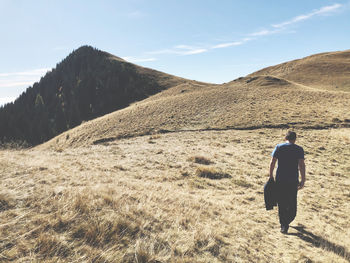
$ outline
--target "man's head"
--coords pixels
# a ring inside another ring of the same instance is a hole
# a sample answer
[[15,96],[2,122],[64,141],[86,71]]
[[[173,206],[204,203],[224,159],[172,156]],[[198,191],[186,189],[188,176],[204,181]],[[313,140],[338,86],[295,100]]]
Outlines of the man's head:
[[293,143],[296,141],[296,133],[292,131],[288,131],[285,137],[286,140]]

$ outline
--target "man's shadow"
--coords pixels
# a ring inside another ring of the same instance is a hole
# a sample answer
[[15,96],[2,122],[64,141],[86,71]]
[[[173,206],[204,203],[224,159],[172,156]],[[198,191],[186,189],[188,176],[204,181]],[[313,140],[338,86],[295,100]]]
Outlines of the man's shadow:
[[330,251],[338,255],[343,258],[349,262],[350,262],[350,254],[346,248],[342,246],[329,241],[320,236],[318,236],[310,232],[305,229],[305,226],[301,225],[297,225],[299,226],[290,226],[290,227],[295,229],[299,232],[295,233],[290,233],[287,235],[292,235],[296,236],[309,243],[316,247],[321,248],[327,251]]

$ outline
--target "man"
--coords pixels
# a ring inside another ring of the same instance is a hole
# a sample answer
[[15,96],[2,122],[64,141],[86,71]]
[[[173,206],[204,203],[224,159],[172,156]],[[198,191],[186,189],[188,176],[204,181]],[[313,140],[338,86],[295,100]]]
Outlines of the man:
[[[276,174],[276,187],[279,218],[281,226],[281,231],[284,235],[288,233],[289,224],[293,221],[296,215],[297,207],[297,191],[303,188],[305,183],[305,173],[304,152],[303,148],[295,144],[296,138],[296,133],[292,131],[288,131],[285,137],[286,143],[278,144],[273,151],[270,166],[270,171],[269,175],[272,180],[274,179],[273,174],[276,162],[278,159],[278,166]],[[299,183],[299,170],[301,176],[301,180]]]

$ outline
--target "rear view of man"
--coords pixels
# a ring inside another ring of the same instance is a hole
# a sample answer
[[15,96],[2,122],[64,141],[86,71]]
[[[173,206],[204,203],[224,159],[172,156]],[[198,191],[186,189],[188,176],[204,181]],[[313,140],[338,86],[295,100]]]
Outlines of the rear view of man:
[[[281,226],[281,232],[285,234],[288,233],[289,224],[294,220],[297,210],[297,191],[304,187],[305,179],[305,173],[304,152],[303,148],[295,144],[296,138],[296,133],[292,131],[288,131],[285,138],[286,142],[281,144],[278,144],[273,151],[270,166],[270,178],[273,179],[273,173],[277,159],[278,161],[278,166],[276,174],[276,185],[279,219]],[[301,180],[299,183],[299,170],[301,176]]]

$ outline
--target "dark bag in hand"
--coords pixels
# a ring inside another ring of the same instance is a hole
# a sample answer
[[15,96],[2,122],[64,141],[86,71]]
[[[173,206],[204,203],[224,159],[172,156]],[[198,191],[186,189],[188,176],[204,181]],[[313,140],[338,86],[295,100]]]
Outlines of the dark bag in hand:
[[265,204],[266,210],[272,210],[274,206],[277,206],[277,193],[276,184],[274,180],[270,178],[266,183],[264,186],[264,194]]

